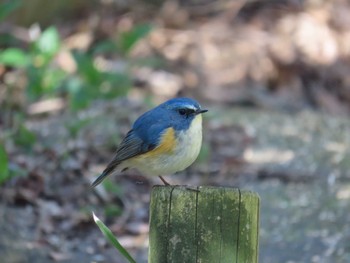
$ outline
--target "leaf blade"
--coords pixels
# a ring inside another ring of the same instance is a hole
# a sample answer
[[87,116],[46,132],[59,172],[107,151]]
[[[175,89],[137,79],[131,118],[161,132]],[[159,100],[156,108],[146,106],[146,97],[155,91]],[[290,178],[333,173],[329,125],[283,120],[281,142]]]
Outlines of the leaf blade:
[[136,26],[129,31],[121,33],[118,45],[122,52],[126,54],[128,54],[136,43],[140,40],[145,37],[151,32],[153,28],[150,24],[142,24]]
[[109,228],[93,213],[93,218],[100,230],[103,234],[114,247],[131,263],[137,263],[119,242],[115,237]]
[[16,48],[9,48],[2,51],[0,51],[0,64],[7,65],[5,66],[19,67],[23,67],[27,66],[30,60],[29,55],[24,52],[20,49]]
[[9,172],[8,157],[8,156],[6,152],[5,147],[2,145],[0,145],[0,185],[8,179]]
[[48,60],[58,52],[60,48],[61,44],[61,42],[59,34],[56,28],[52,26],[43,31],[42,33],[38,39],[36,40],[35,45],[39,53],[43,54],[47,60]]

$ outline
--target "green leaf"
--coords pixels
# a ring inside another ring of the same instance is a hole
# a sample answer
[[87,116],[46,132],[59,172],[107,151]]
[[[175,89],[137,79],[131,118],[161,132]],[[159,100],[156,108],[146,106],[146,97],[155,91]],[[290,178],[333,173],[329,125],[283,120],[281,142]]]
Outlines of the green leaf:
[[85,108],[89,105],[93,97],[89,95],[88,90],[89,90],[86,86],[84,82],[79,78],[74,77],[69,79],[65,87],[68,93],[69,99],[69,104],[71,109],[75,111]]
[[4,20],[5,18],[21,5],[22,1],[20,0],[8,0],[10,1],[5,1],[2,3],[0,3],[0,21]]
[[19,46],[23,43],[21,41],[9,32],[8,32],[1,33],[0,42],[0,46],[3,47],[10,47]]
[[15,135],[14,140],[16,144],[29,148],[30,147],[36,142],[36,137],[34,133],[29,130],[22,124],[19,128]]
[[135,26],[131,31],[121,33],[121,34],[119,38],[118,45],[122,52],[127,53],[129,53],[134,45],[141,39],[148,35],[148,33],[152,30],[152,26],[148,24],[142,24],[144,25],[139,25]]
[[81,119],[77,119],[79,120],[74,119],[74,121],[70,121],[65,124],[65,126],[69,132],[69,133],[72,138],[76,138],[80,131],[92,121],[92,119],[90,118],[85,118]]
[[0,145],[0,184],[7,180],[8,179],[9,171],[8,158],[7,154],[3,145]]
[[200,152],[197,158],[197,162],[200,163],[208,163],[208,159],[209,161],[211,151],[210,146],[209,144],[204,142],[202,145]]
[[30,100],[33,101],[39,98],[44,92],[43,85],[42,85],[44,77],[44,69],[40,68],[37,68],[30,64],[27,68],[27,76],[28,80],[26,90],[27,95]]
[[50,27],[46,29],[36,41],[34,44],[38,52],[44,55],[46,60],[50,60],[59,50],[61,42],[60,39],[57,29],[54,27]]
[[60,69],[54,68],[47,68],[47,69],[43,71],[44,76],[42,80],[42,84],[43,90],[45,94],[51,94],[55,91],[60,87],[67,76],[68,74],[64,71]]
[[120,197],[124,194],[123,193],[121,186],[112,182],[111,180],[104,180],[103,183],[103,185],[105,189],[107,192],[115,194],[115,195]]
[[0,51],[0,64],[2,64],[6,66],[19,67],[24,67],[28,65],[30,60],[30,56],[20,49],[16,48],[9,48],[2,51]]
[[94,64],[93,58],[87,54],[77,51],[73,51],[72,54],[75,61],[77,65],[78,71],[85,81],[93,85],[99,85],[102,81],[103,80],[101,72],[97,69],[96,68]]
[[123,96],[125,96],[132,86],[132,82],[131,79],[127,73],[120,73],[114,72],[113,74],[111,73],[104,73],[103,76],[104,81],[100,86],[99,91],[99,97],[101,97],[107,99],[112,99],[116,97]]
[[123,211],[122,207],[118,206],[119,205],[109,204],[111,205],[106,205],[104,208],[105,215],[108,217],[120,216],[121,215]]
[[129,63],[130,66],[142,67],[157,68],[161,68],[165,66],[165,61],[160,58],[156,57],[143,57],[141,58],[130,58]]
[[98,43],[94,46],[92,51],[94,55],[100,54],[111,53],[115,53],[117,50],[117,46],[115,42],[109,39],[107,40],[105,40]]
[[113,234],[109,228],[93,213],[93,217],[95,222],[99,228],[100,230],[107,239],[130,263],[137,263],[125,249],[118,241]]

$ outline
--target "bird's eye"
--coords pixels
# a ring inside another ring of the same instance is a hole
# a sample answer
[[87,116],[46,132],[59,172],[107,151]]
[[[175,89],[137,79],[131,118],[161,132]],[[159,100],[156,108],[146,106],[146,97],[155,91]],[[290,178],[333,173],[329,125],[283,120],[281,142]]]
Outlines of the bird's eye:
[[180,115],[186,115],[187,111],[184,109],[179,109],[178,111]]
[[182,109],[178,109],[178,111],[180,115],[188,117],[189,116],[193,114],[194,112],[195,114],[195,110],[194,109],[186,108],[180,108]]

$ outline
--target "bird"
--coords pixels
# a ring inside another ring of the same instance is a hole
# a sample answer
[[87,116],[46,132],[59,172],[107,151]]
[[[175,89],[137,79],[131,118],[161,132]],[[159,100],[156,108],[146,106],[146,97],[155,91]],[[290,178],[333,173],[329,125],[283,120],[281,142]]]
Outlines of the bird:
[[197,101],[190,98],[183,97],[181,98],[174,98],[169,100],[142,114],[134,123],[131,129],[126,135],[117,148],[115,155],[91,186],[94,187],[98,185],[108,176],[122,172],[130,168],[135,168],[147,176],[158,176],[165,185],[170,185],[163,177],[165,175],[170,175],[183,170],[190,166],[197,158],[201,148],[202,140],[202,114],[209,110],[203,109]]

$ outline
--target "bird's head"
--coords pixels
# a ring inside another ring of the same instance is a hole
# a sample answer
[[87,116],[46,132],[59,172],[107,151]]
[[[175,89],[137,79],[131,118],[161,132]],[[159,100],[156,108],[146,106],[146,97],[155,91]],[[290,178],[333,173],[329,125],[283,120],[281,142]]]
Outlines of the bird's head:
[[174,125],[176,130],[180,130],[187,129],[195,118],[199,115],[208,111],[208,110],[201,108],[200,104],[196,101],[192,99],[188,98],[174,98],[160,105],[160,106],[165,112]]

